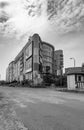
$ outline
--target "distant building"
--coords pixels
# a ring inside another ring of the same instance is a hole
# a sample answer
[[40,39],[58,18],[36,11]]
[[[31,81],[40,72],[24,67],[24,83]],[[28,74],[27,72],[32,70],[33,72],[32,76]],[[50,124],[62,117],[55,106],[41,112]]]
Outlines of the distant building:
[[58,75],[59,76],[63,74],[63,50],[56,50],[54,53],[54,71],[55,75]]
[[[48,72],[49,73],[53,74],[54,72],[54,47],[50,44],[42,41],[39,35],[37,34],[35,34],[31,37],[30,37],[27,43],[17,56],[15,57],[14,62],[14,73],[13,78],[14,78],[13,80],[20,81],[27,80],[31,80],[36,84],[42,82],[43,78],[43,74]],[[12,76],[10,76],[10,74],[11,64],[9,64],[7,71],[6,78],[7,80],[10,79],[10,83],[12,81]],[[11,77],[11,80],[10,78],[7,77]],[[12,70],[11,71],[12,73]]]
[[65,73],[67,76],[67,85],[68,89],[83,89],[84,87],[84,67],[75,67],[71,68],[67,68],[65,69]]

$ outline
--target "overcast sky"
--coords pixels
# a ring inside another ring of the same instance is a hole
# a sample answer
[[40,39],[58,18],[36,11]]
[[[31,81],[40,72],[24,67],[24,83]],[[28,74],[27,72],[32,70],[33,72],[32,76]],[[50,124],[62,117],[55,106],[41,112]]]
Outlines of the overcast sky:
[[14,60],[15,57],[22,48],[26,43],[28,39],[28,37],[34,35],[32,34],[37,33],[40,35],[41,39],[54,45],[56,50],[59,49],[63,49],[64,53],[64,67],[69,67],[73,66],[73,60],[70,60],[70,57],[74,57],[76,60],[76,66],[81,66],[81,65],[84,61],[84,0],[0,0],[0,72],[2,79],[6,79],[5,78],[6,69],[10,61]]

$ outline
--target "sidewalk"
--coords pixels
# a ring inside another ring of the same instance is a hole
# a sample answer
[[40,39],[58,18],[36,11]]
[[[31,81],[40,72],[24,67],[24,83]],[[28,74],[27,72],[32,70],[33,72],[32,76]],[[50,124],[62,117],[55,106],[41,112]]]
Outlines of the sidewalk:
[[68,92],[75,93],[84,94],[84,89],[73,89],[69,90],[66,88],[57,88],[54,90],[64,92]]

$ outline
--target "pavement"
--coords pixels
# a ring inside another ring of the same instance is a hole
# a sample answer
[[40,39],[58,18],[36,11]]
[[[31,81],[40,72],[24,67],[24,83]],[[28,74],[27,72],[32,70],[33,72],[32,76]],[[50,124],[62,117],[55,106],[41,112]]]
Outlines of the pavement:
[[22,88],[4,87],[0,87],[0,130],[84,130],[84,95],[82,94],[71,93],[61,92],[50,89],[43,88],[39,89],[31,88]]

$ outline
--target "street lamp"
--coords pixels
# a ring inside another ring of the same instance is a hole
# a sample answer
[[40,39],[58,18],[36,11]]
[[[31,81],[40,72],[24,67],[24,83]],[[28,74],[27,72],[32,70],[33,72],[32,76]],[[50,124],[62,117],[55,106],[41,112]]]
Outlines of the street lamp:
[[74,62],[74,68],[76,64],[76,62],[75,58],[71,57],[73,58],[69,58],[72,59]]

